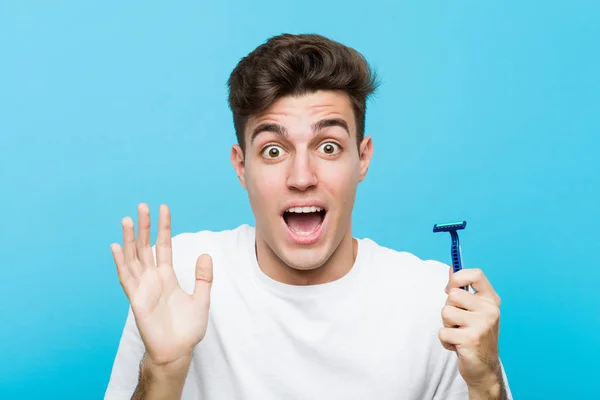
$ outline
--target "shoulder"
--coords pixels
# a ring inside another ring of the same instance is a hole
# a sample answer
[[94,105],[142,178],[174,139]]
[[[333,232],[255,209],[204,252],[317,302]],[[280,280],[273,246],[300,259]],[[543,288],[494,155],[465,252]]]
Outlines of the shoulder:
[[228,263],[221,262],[232,255],[239,254],[248,246],[249,241],[253,240],[254,228],[246,224],[230,229],[216,231],[206,230],[202,230],[194,232],[183,232],[172,237],[172,247],[173,267],[180,285],[184,291],[192,293],[195,282],[195,268],[198,257],[203,254],[209,254],[213,261],[213,273],[217,274],[220,267]]
[[364,243],[369,255],[361,268],[361,281],[364,285],[375,308],[379,307],[385,316],[392,315],[396,317],[386,320],[391,324],[396,323],[395,327],[401,331],[408,329],[412,332],[416,332],[421,344],[427,347],[428,351],[436,349],[432,354],[434,358],[439,355],[443,356],[447,353],[440,344],[437,335],[438,329],[442,326],[441,311],[447,300],[445,289],[448,282],[450,267],[442,262],[435,260],[422,258],[411,252],[398,250],[380,245],[371,240],[367,239]]
[[201,255],[204,252],[228,250],[234,247],[245,244],[248,238],[252,236],[254,232],[254,228],[246,224],[244,224],[232,229],[216,231],[206,230],[202,230],[194,232],[183,232],[172,237],[172,247],[174,255],[184,256],[189,253]]
[[436,260],[422,258],[411,252],[402,250],[398,250],[388,247],[382,245],[369,238],[359,239],[361,248],[366,249],[367,254],[364,267],[369,271],[365,275],[372,275],[377,281],[384,282],[392,282],[398,286],[415,288],[421,293],[435,293],[444,295],[444,289],[448,281],[448,277],[449,265]]

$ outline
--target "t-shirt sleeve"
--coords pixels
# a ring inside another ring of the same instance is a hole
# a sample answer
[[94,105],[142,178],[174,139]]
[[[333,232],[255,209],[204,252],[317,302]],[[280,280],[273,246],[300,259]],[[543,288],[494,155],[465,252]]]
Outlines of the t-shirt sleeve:
[[504,385],[506,391],[507,397],[507,399],[511,400],[513,399],[506,373],[506,372],[502,363],[501,361],[502,372]]
[[130,307],[114,361],[108,385],[105,394],[104,400],[113,400],[130,399],[138,383],[139,371],[140,363],[145,351],[144,345],[141,339],[132,311]]
[[443,370],[439,382],[438,386],[432,400],[468,400],[468,388],[465,381],[463,379],[458,370],[457,363],[457,357],[455,353],[444,349],[444,355],[445,361]]

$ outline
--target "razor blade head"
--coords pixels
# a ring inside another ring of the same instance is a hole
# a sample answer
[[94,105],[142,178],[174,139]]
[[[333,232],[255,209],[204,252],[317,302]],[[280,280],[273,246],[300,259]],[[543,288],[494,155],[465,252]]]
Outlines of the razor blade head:
[[433,228],[433,232],[448,232],[452,231],[461,230],[465,228],[467,223],[465,222],[467,221],[460,221],[458,222],[445,223],[439,224],[435,224]]

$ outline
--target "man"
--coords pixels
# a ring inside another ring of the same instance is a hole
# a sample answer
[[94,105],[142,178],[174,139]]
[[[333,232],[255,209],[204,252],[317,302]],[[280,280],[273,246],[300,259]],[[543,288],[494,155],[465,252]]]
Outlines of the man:
[[[373,151],[373,139],[364,135],[367,97],[376,90],[376,80],[364,58],[352,49],[318,35],[280,35],[267,41],[239,62],[229,78],[229,97],[237,138],[231,152],[231,162],[242,186],[246,189],[255,219],[255,227],[243,225],[228,231],[185,233],[171,238],[169,209],[163,204],[160,209],[156,245],[150,246],[150,213],[147,205],[140,203],[137,238],[131,217],[122,220],[124,246],[111,245],[119,279],[131,306],[106,393],[106,399],[346,399],[502,399],[511,397],[498,353],[499,298],[480,269],[465,269],[453,275],[449,267],[436,261],[422,261],[412,254],[385,248],[371,240],[353,238],[351,219],[357,185],[366,177]],[[471,284],[476,293],[459,289]]]

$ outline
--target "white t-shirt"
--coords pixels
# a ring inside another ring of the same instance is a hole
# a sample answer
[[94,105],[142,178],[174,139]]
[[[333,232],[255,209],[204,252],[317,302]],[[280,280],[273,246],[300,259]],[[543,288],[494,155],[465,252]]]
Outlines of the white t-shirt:
[[[213,280],[208,328],[204,339],[196,346],[182,395],[182,399],[223,400],[236,399],[267,400],[438,399],[443,400],[468,399],[467,387],[458,372],[456,354],[443,348],[436,334],[442,325],[441,310],[446,300],[445,288],[448,278],[448,266],[437,261],[424,261],[409,253],[395,251],[381,246],[369,239],[359,239],[357,257],[353,268],[341,279],[320,285],[296,286],[275,281],[261,271],[256,260],[254,244],[255,230],[252,226],[242,225],[235,229],[218,232],[203,231],[176,235],[172,240],[174,268],[182,289],[189,294],[194,291],[196,258],[203,253],[211,254],[213,261]],[[144,348],[130,309],[104,399],[130,399],[138,381],[139,367]]]

